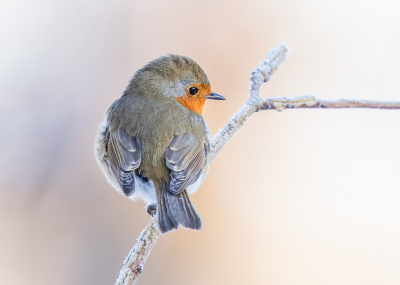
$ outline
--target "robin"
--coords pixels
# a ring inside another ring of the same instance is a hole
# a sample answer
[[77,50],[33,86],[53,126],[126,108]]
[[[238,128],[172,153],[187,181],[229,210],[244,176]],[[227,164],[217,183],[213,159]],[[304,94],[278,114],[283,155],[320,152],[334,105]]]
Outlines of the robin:
[[195,61],[187,57],[178,55],[166,55],[152,61],[135,73],[121,97],[112,104],[98,130],[95,142],[95,157],[107,180],[120,193],[127,196],[132,200],[141,199],[146,203],[147,212],[152,216],[156,215],[159,231],[164,233],[177,229],[179,225],[185,228],[199,230],[202,225],[201,219],[188,197],[197,190],[205,179],[208,172],[207,160],[210,149],[209,143],[210,133],[202,115],[206,99],[225,100],[225,98],[211,91],[210,83],[204,71]]

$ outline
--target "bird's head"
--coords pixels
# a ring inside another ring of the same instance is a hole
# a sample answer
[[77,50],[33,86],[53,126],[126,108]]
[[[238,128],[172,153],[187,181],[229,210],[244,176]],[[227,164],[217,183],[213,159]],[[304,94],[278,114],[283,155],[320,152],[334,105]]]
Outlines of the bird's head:
[[184,56],[170,54],[156,59],[147,64],[146,66],[137,72],[132,81],[139,81],[141,86],[137,86],[147,93],[159,94],[165,96],[173,98],[183,106],[190,110],[199,114],[203,113],[204,106],[207,99],[220,100],[226,100],[223,96],[217,94],[211,91],[211,86],[206,75],[199,65],[193,60]]

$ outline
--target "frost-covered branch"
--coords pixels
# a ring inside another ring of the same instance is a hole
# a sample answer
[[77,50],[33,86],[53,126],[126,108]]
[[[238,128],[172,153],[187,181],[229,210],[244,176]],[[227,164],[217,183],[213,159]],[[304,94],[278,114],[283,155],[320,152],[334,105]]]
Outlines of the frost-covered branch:
[[274,110],[281,111],[285,109],[314,108],[332,109],[343,108],[365,108],[388,109],[400,109],[400,102],[383,102],[379,101],[357,100],[342,99],[340,100],[320,100],[311,95],[305,95],[292,98],[284,97],[266,98],[255,101],[254,98],[250,98],[247,102],[243,104],[239,110],[232,116],[228,124],[220,130],[213,138],[211,142],[211,148],[210,157],[212,162],[220,151],[230,139],[248,119],[253,113],[262,110]]
[[210,164],[229,140],[249,118],[254,112],[258,111],[264,102],[260,95],[260,89],[263,83],[268,82],[281,63],[284,61],[290,50],[283,42],[277,46],[268,52],[267,57],[259,63],[257,67],[252,72],[250,79],[250,91],[248,97],[248,99],[232,117],[226,126],[220,129],[218,133],[215,135],[210,143],[211,149],[209,157]]
[[400,102],[383,102],[379,101],[357,100],[351,100],[345,99],[329,101],[327,100],[321,100],[317,99],[313,96],[309,95],[302,96],[298,96],[294,98],[281,97],[273,98],[264,98],[262,104],[257,105],[258,110],[267,110],[274,109],[280,111],[291,108],[366,108],[389,109],[400,109]]
[[148,225],[142,232],[134,247],[130,251],[124,262],[123,267],[120,271],[119,276],[115,284],[118,285],[128,285],[135,284],[139,277],[143,269],[144,264],[160,235],[157,226],[156,219],[154,216],[150,221]]
[[[259,64],[253,71],[250,78],[250,91],[247,100],[231,118],[227,125],[220,129],[218,133],[213,137],[210,143],[211,150],[208,159],[208,163],[210,164],[229,140],[249,118],[252,114],[261,110],[276,110],[281,111],[285,109],[298,108],[370,108],[393,109],[400,109],[400,102],[385,102],[358,100],[343,100],[331,101],[319,100],[312,96],[300,96],[293,98],[281,97],[261,99],[260,94],[260,89],[263,84],[268,81],[289,53],[289,49],[285,44],[281,43],[270,51],[267,55],[266,59],[262,60]],[[149,225],[143,230],[136,244],[130,252],[124,263],[124,265],[117,280],[116,285],[128,285],[135,284],[143,268],[145,262],[159,236],[155,216],[150,221]]]
[[290,50],[283,42],[269,52],[266,59],[262,60],[259,64],[253,71],[250,78],[250,91],[247,100],[231,118],[227,125],[220,129],[218,133],[213,138],[211,142],[210,164],[229,140],[249,118],[254,113],[261,110],[276,110],[281,111],[285,109],[300,108],[369,108],[392,109],[400,109],[400,102],[387,102],[343,99],[334,101],[320,100],[310,95],[298,96],[294,98],[283,97],[269,98],[260,98],[260,89],[261,85],[268,81],[282,62],[283,62]]

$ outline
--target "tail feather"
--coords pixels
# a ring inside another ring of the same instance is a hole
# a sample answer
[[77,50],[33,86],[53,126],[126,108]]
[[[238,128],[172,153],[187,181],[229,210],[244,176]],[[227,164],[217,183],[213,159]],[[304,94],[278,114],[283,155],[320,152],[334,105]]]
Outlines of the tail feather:
[[165,182],[164,181],[161,193],[158,196],[157,219],[159,228],[161,233],[165,233],[177,229],[179,225],[183,227],[198,230],[201,228],[202,224],[201,218],[197,212],[194,208],[191,202],[188,194],[186,190],[183,191],[179,194],[172,194],[169,190],[169,183]]
[[156,209],[157,217],[157,221],[160,232],[163,234],[167,232],[172,231],[178,228],[178,226],[173,224],[169,217],[169,216],[167,212],[167,205],[165,201],[164,195],[160,194],[162,195],[157,195],[158,197],[158,204]]

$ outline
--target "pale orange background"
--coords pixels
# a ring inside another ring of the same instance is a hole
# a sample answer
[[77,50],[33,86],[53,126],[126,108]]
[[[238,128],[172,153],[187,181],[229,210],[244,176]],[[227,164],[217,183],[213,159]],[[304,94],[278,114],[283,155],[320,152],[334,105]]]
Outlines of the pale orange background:
[[[149,61],[166,53],[184,54],[196,60],[208,74],[214,91],[227,97],[226,102],[209,102],[204,116],[214,134],[247,98],[249,73],[273,46],[283,41],[293,50],[269,83],[262,88],[262,96],[293,96],[312,93],[322,99],[356,98],[400,101],[400,2],[392,0],[280,1],[185,1],[3,0],[0,4],[0,168],[0,284],[64,285],[77,284],[114,284],[125,257],[149,219],[141,202],[135,204],[117,193],[109,186],[95,163],[92,146],[97,125],[110,104],[120,96],[133,73]],[[161,237],[144,268],[139,284],[353,284],[400,284],[400,110],[310,110],[264,111],[254,115],[230,142],[214,162],[207,180],[192,199],[205,224],[200,232],[181,230]]]

